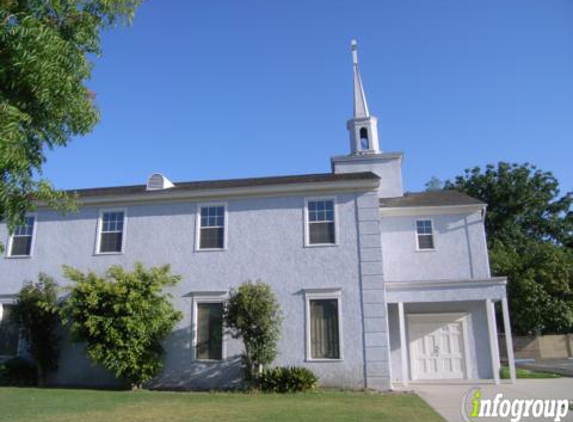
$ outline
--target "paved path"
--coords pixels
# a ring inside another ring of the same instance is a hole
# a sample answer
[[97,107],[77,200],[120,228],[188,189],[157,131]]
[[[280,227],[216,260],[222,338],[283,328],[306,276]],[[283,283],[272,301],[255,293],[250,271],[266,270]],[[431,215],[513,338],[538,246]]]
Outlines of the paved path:
[[[503,393],[503,399],[564,399],[573,400],[573,378],[561,378],[557,379],[519,379],[516,384],[501,384],[496,386],[492,384],[411,384],[403,389],[412,390],[420,396],[442,415],[449,422],[459,422],[464,421],[461,415],[462,402],[469,391],[480,387],[483,399],[493,399],[497,393]],[[491,422],[504,421],[509,422],[511,418],[496,418],[490,417],[471,419],[476,421]],[[553,421],[555,418],[531,418],[522,418],[520,422],[525,421]],[[573,422],[573,410],[571,408],[563,421]]]
[[518,366],[523,368],[540,371],[545,371],[552,372],[560,374],[564,376],[573,377],[573,359],[562,359],[558,360],[542,360],[534,362],[528,363],[519,364]]

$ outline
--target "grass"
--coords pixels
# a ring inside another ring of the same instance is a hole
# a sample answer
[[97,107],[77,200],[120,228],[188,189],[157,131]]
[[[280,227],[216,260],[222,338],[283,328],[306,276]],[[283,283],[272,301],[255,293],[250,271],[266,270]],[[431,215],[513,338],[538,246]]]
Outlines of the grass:
[[[561,378],[561,375],[553,373],[547,372],[538,371],[534,371],[522,368],[516,368],[516,377],[519,379],[535,379],[535,378],[539,379],[546,378]],[[500,379],[510,379],[510,374],[508,366],[502,366],[500,370]]]
[[44,422],[132,422],[147,421],[176,422],[285,422],[289,421],[330,422],[365,422],[404,421],[443,422],[442,418],[420,398],[411,394],[381,394],[362,392],[334,392],[327,391],[299,394],[276,395],[233,393],[201,393],[142,391],[112,391],[23,388],[0,388],[0,421],[21,422],[25,421]]

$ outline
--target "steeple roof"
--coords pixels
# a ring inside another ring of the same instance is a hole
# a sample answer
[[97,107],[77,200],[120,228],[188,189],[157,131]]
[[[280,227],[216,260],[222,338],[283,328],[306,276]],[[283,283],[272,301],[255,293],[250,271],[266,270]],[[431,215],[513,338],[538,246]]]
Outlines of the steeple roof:
[[351,44],[352,56],[353,60],[354,92],[354,118],[366,118],[370,117],[369,111],[359,70],[358,65],[357,43],[356,40],[352,40]]

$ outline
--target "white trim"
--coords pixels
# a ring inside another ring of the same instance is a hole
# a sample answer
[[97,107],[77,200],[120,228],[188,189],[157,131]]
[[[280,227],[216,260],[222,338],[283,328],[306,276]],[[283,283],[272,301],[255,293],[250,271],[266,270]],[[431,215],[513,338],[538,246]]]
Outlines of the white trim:
[[[312,193],[317,194],[328,194],[334,191],[338,193],[358,190],[375,191],[381,182],[377,179],[352,180],[302,183],[280,185],[256,186],[233,188],[208,189],[196,190],[177,190],[177,185],[172,189],[161,190],[136,194],[114,194],[80,198],[80,205],[97,205],[104,206],[116,204],[127,205],[145,202],[180,202],[184,200],[214,200],[241,197],[271,197]],[[46,204],[40,201],[36,204],[42,208],[48,208]]]
[[219,303],[224,304],[228,298],[228,291],[200,291],[191,293],[192,303],[191,307],[192,313],[191,342],[191,346],[192,360],[198,362],[221,362],[227,358],[227,336],[223,327],[222,346],[222,356],[220,360],[216,359],[197,359],[197,342],[198,320],[197,322],[198,314],[198,304],[209,303]]
[[[3,311],[4,305],[9,305],[14,306],[16,303],[17,295],[16,294],[12,295],[0,295],[0,322],[2,321],[3,315]],[[18,337],[18,341],[16,353],[15,355],[0,355],[0,360],[11,358],[16,356],[20,356],[21,352],[22,344],[22,338],[21,331],[19,328]]]
[[[228,248],[228,234],[229,230],[228,203],[226,202],[215,202],[213,203],[198,203],[196,210],[196,219],[195,242],[195,252],[201,252],[226,251]],[[201,226],[201,209],[208,207],[220,207],[224,207],[223,245],[223,248],[200,248]]]
[[[445,312],[441,313],[410,313],[406,315],[408,322],[408,328],[410,331],[410,322],[427,322],[446,323],[457,322],[461,324],[462,333],[463,353],[464,379],[469,380],[471,377],[471,371],[472,369],[469,350],[469,341],[468,322],[469,313],[461,312]],[[410,367],[413,368],[412,361],[414,361],[414,349],[409,338],[408,344],[410,349],[409,358],[410,356]],[[415,380],[415,372],[412,368],[412,379]]]
[[439,215],[462,214],[466,214],[480,211],[486,208],[486,204],[470,204],[466,205],[454,205],[432,206],[421,206],[399,207],[387,207],[382,205],[379,209],[382,216],[412,216]]
[[483,287],[489,285],[507,285],[507,277],[493,277],[486,279],[467,279],[445,280],[430,280],[408,281],[389,281],[385,283],[386,290],[397,290],[406,289],[423,290],[429,287]]
[[402,384],[407,385],[409,381],[409,377],[410,361],[408,357],[409,342],[406,339],[406,327],[405,320],[404,307],[403,302],[398,302],[399,323],[400,339],[401,361],[401,368]]
[[[306,345],[305,349],[306,353],[305,357],[307,362],[340,362],[344,361],[343,332],[342,295],[342,289],[338,288],[321,288],[319,289],[304,289],[305,309],[305,335]],[[310,312],[310,300],[337,300],[338,316],[339,354],[339,358],[330,359],[326,358],[312,358],[311,341]]]
[[[113,255],[120,255],[124,254],[126,249],[127,229],[128,216],[127,212],[127,208],[100,208],[99,213],[97,224],[96,238],[94,255],[100,256]],[[100,252],[100,248],[101,238],[103,223],[103,213],[112,213],[114,212],[123,212],[124,217],[123,221],[122,240],[121,251],[117,252],[114,251],[110,252]]]
[[[414,221],[414,230],[416,238],[416,243],[415,241],[416,248],[416,252],[422,252],[420,253],[429,252],[435,252],[437,249],[436,239],[434,226],[434,219],[427,217],[417,217]],[[418,234],[418,222],[422,222],[424,221],[429,221],[431,226],[431,233],[433,248],[420,248],[419,236],[428,236],[428,234]]]
[[5,257],[11,259],[28,259],[33,257],[34,253],[36,237],[37,227],[38,222],[37,213],[26,213],[25,218],[34,217],[34,223],[32,227],[31,243],[30,248],[30,253],[27,255],[12,255],[12,245],[13,241],[14,233],[9,234],[8,237],[6,252]]
[[493,380],[495,384],[500,384],[500,376],[499,372],[500,366],[499,351],[497,339],[497,329],[496,325],[495,316],[494,302],[490,299],[486,299],[485,301],[487,320],[487,325],[489,337],[489,344],[493,375]]
[[[323,196],[321,197],[305,197],[304,200],[303,214],[304,230],[304,246],[309,248],[318,247],[331,247],[339,245],[339,218],[337,198],[334,196]],[[334,226],[335,236],[334,243],[315,243],[311,244],[309,239],[310,235],[309,226],[310,222],[308,218],[309,212],[308,207],[308,203],[313,201],[333,201],[334,221]]]

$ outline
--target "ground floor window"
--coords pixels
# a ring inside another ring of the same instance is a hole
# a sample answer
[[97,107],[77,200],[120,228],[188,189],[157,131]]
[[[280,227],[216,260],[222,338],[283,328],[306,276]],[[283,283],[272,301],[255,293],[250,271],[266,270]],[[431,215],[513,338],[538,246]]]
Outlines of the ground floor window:
[[204,360],[221,360],[223,356],[223,303],[197,303],[197,323],[196,358]]
[[337,359],[342,359],[341,334],[340,301],[340,290],[323,292],[319,291],[306,291],[307,307],[307,337],[308,341],[307,356],[310,360]]
[[19,327],[13,320],[12,315],[13,309],[13,305],[5,304],[0,304],[1,309],[0,312],[0,356],[6,357],[10,356],[14,356],[18,354],[19,336]]

